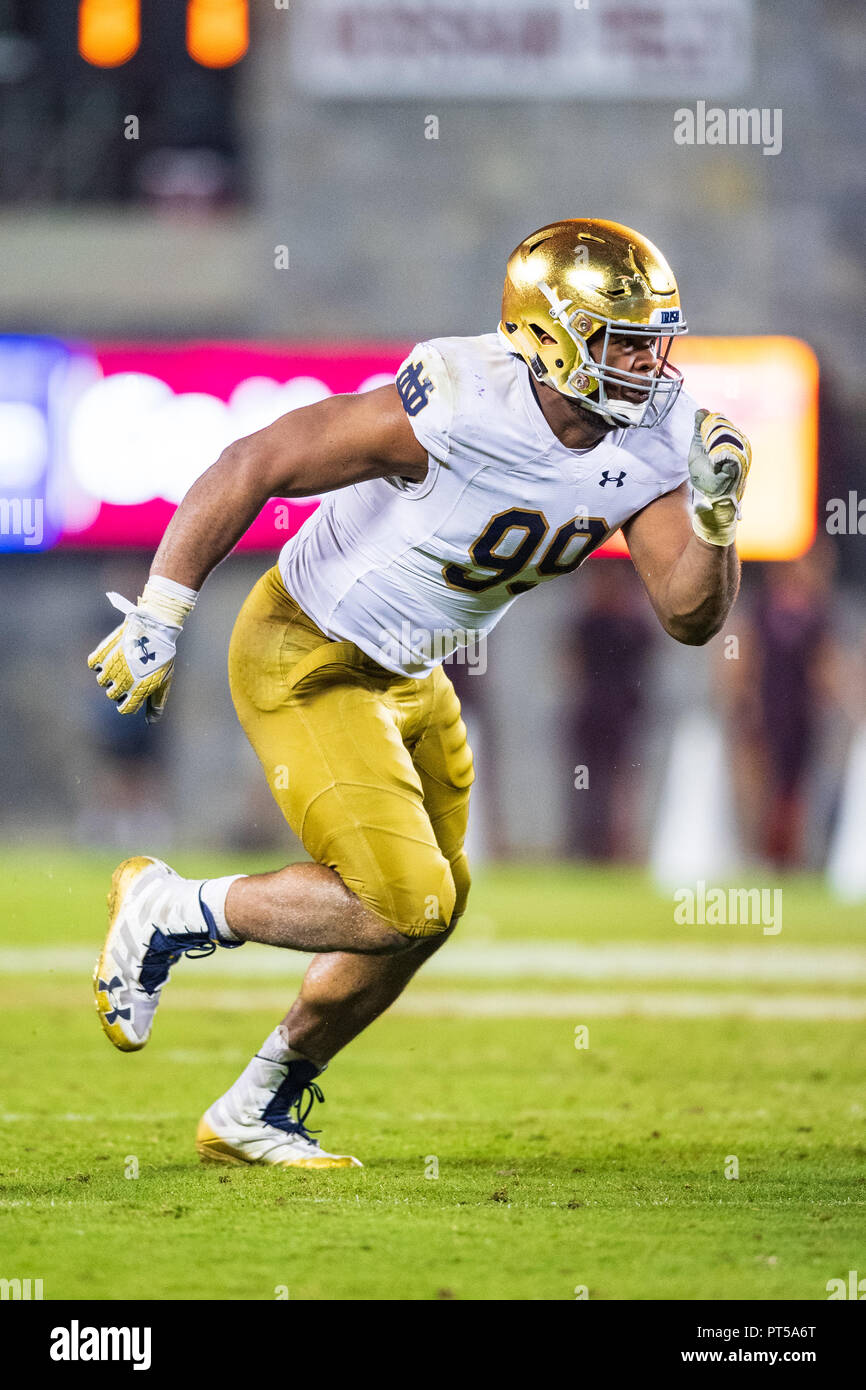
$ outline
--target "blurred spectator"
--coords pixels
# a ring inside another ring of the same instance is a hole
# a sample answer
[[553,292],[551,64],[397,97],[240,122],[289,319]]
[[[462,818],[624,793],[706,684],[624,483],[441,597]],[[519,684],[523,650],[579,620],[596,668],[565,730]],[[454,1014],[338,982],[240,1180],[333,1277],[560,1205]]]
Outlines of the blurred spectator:
[[168,844],[175,828],[169,805],[169,782],[167,776],[167,746],[157,731],[146,725],[143,711],[123,717],[95,686],[89,712],[93,771],[86,788],[86,799],[78,814],[76,832],[80,843],[124,848],[136,844]]
[[831,629],[833,565],[834,551],[820,535],[809,552],[796,561],[768,564],[752,601],[737,605],[727,640],[733,637],[737,645],[724,654],[737,658],[724,663],[735,778],[744,841],[771,863],[790,867],[803,865],[807,786],[817,749],[822,713],[829,702],[844,702],[844,679]]
[[571,701],[566,713],[566,735],[572,784],[566,824],[567,853],[595,860],[633,857],[634,750],[640,747],[645,704],[645,679],[654,635],[645,611],[645,596],[628,560],[618,559],[591,560],[582,576],[587,601],[572,631],[566,637],[566,670]]

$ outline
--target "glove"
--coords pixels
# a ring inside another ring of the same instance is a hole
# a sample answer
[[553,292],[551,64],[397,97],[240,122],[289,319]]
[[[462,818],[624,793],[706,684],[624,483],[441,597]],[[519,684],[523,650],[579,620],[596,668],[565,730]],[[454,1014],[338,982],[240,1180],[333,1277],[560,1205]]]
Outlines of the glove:
[[708,543],[719,546],[728,546],[734,542],[737,523],[741,514],[740,505],[751,463],[751,447],[745,435],[724,416],[699,409],[695,414],[695,429],[688,459],[688,466],[693,492],[692,526],[696,534]]
[[108,593],[107,597],[114,607],[125,615],[124,619],[88,657],[88,667],[96,673],[98,683],[123,715],[134,713],[144,704],[146,723],[153,724],[162,716],[172,681],[176,644],[185,619],[196,603],[197,592],[169,580],[156,576],[148,582],[137,606],[117,593]]

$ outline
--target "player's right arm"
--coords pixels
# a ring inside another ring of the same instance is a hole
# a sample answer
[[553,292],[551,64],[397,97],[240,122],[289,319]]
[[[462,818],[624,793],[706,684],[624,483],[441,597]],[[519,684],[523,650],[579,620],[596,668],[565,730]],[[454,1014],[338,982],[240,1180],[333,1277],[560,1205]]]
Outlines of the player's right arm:
[[176,640],[206,578],[234,547],[269,499],[316,495],[370,479],[398,474],[419,481],[426,475],[428,454],[413,432],[395,385],[387,385],[359,395],[338,395],[291,412],[264,429],[231,444],[186,494],[169,524],[155,556],[147,585],[136,606],[114,594],[109,598],[126,616],[87,660],[100,685],[122,713],[133,713],[145,703],[149,723],[161,716],[172,679]]
[[151,575],[161,575],[198,591],[209,573],[227,556],[270,498],[297,498],[319,494],[366,480],[400,473],[419,481],[426,475],[427,453],[416,439],[395,386],[387,385],[359,395],[339,395],[290,412],[271,425],[230,445],[214,465],[195,482],[173,516],[154,558]]

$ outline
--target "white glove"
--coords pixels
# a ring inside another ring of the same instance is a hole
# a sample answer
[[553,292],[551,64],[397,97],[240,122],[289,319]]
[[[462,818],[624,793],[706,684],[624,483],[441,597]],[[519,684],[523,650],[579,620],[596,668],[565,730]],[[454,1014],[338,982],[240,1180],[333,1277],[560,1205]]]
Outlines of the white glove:
[[135,713],[144,703],[146,721],[153,724],[162,716],[172,681],[176,644],[185,618],[194,606],[197,592],[159,577],[149,580],[136,606],[115,592],[106,594],[112,605],[125,615],[124,619],[88,657],[88,665],[96,674],[98,683],[122,714]]
[[751,463],[751,448],[747,437],[724,416],[699,409],[695,414],[695,429],[688,459],[688,468],[693,491],[692,525],[695,533],[710,544],[727,547],[734,542],[737,523],[741,514],[740,506]]

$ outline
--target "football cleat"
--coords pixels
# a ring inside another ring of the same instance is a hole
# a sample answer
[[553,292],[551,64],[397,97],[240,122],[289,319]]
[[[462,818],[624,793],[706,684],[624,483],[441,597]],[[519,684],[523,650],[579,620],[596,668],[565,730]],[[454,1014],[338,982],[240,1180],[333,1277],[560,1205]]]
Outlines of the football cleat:
[[197,894],[198,885],[185,879],[160,860],[141,856],[125,860],[114,871],[108,896],[109,930],[93,975],[96,1008],[102,1028],[112,1043],[122,1051],[137,1051],[147,1043],[160,996],[172,965],[183,955],[199,956],[210,955],[220,943],[214,927],[207,922]]
[[244,1164],[317,1169],[363,1167],[358,1159],[350,1155],[334,1154],[324,1150],[304,1123],[314,1102],[325,1100],[313,1077],[320,1073],[313,1063],[303,1059],[279,1063],[259,1053],[230,1090],[207,1110],[198,1125],[196,1147],[203,1161],[240,1165]]

